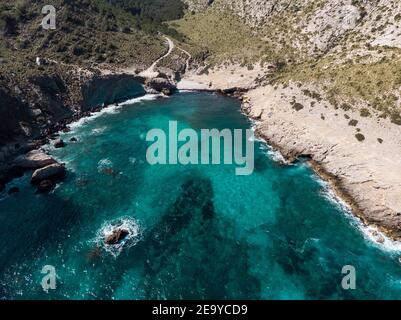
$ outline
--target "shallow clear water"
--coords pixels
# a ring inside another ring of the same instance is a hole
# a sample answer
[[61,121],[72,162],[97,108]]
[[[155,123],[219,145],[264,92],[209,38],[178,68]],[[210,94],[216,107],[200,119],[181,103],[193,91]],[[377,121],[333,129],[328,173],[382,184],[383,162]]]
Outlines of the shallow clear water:
[[[21,188],[21,192],[11,197],[0,194],[0,299],[148,299],[152,298],[313,299],[369,299],[384,298],[397,299],[401,297],[401,266],[398,261],[399,253],[383,250],[365,238],[354,222],[341,208],[325,196],[325,189],[307,165],[283,166],[272,160],[265,145],[259,142],[255,144],[256,169],[252,176],[235,176],[234,166],[224,165],[212,166],[148,165],[145,158],[148,142],[144,141],[148,130],[154,128],[168,129],[168,120],[178,120],[180,128],[249,128],[251,124],[240,112],[238,101],[218,95],[194,93],[180,93],[168,99],[144,100],[112,109],[88,120],[63,137],[65,141],[76,136],[78,143],[69,142],[66,148],[49,151],[68,166],[68,178],[50,195],[36,195],[27,176],[12,182]],[[134,231],[134,236],[117,249],[105,248],[102,243],[105,229],[123,223]],[[45,293],[40,285],[43,276],[40,271],[44,265],[54,265],[57,273],[57,289]],[[353,265],[356,269],[356,290],[342,290],[343,265]]]

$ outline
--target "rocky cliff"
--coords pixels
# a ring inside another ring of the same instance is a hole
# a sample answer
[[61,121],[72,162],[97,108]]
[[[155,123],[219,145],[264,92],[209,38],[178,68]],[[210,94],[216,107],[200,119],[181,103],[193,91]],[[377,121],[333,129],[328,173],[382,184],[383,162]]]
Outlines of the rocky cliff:
[[343,37],[352,36],[348,39],[353,45],[356,41],[377,45],[401,48],[400,40],[398,36],[401,30],[401,2],[394,0],[304,0],[300,1],[280,0],[217,0],[213,1],[203,0],[185,0],[191,10],[198,12],[214,9],[234,14],[242,19],[256,31],[266,36],[269,40],[279,43],[285,41],[287,45],[297,49],[303,49],[310,54],[327,50]]
[[[138,82],[145,81],[135,74],[147,67],[167,50],[165,40],[155,31],[170,13],[161,12],[156,22],[144,22],[142,15],[130,12],[134,5],[140,7],[146,5],[148,12],[157,8],[157,1],[132,3],[125,9],[104,0],[80,0],[74,1],[56,0],[51,3],[56,8],[56,30],[43,29],[41,22],[43,18],[42,7],[48,3],[44,1],[21,0],[14,2],[0,0],[0,118],[2,122],[0,126],[0,189],[4,182],[20,172],[12,169],[11,160],[20,154],[28,151],[45,142],[48,136],[54,132],[64,128],[67,123],[88,114],[88,111],[98,109],[104,104],[108,104],[144,93],[142,86]],[[181,0],[171,0],[170,3],[177,3]],[[173,17],[179,17],[181,12],[177,12]],[[129,68],[129,72],[121,71]]]

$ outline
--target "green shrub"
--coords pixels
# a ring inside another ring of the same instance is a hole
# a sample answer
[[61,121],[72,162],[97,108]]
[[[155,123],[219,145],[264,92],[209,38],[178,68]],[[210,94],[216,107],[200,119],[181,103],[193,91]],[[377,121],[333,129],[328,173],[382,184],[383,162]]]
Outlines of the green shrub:
[[393,112],[390,117],[391,117],[391,122],[398,125],[401,125],[401,114],[397,112]]
[[362,108],[360,111],[360,116],[363,117],[369,117],[371,115],[370,111],[366,108]]
[[349,123],[349,126],[352,126],[356,127],[358,123],[358,121],[353,119],[353,121],[352,119]]
[[363,142],[365,140],[365,136],[363,134],[359,133],[358,132],[355,136],[356,138],[359,142]]
[[297,103],[293,103],[293,110],[294,108],[297,112],[305,108],[304,107],[302,104],[295,102]]

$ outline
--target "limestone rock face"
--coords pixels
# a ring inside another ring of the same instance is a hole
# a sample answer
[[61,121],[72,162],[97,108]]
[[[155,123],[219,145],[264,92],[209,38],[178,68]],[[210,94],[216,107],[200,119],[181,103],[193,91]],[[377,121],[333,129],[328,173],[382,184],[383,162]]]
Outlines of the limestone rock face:
[[32,78],[31,81],[35,84],[40,87],[42,91],[47,93],[51,95],[55,95],[63,92],[66,90],[64,82],[58,74],[53,74],[55,75],[47,76],[37,76]]
[[340,40],[350,32],[355,33],[358,37],[350,41],[351,45],[356,41],[366,41],[373,46],[401,47],[401,39],[399,35],[401,30],[401,3],[397,0],[360,1],[346,0],[324,0],[318,2],[314,0],[293,1],[289,0],[184,0],[188,5],[189,10],[195,12],[204,11],[209,7],[215,10],[222,11],[227,14],[233,14],[241,18],[250,26],[267,31],[266,37],[269,41],[273,33],[277,33],[279,40],[289,42],[290,46],[298,49],[302,49],[309,55],[320,51],[324,52],[332,47],[336,40]]
[[213,3],[213,0],[184,0],[182,1],[188,5],[188,10],[192,12],[199,12],[205,10],[209,5]]

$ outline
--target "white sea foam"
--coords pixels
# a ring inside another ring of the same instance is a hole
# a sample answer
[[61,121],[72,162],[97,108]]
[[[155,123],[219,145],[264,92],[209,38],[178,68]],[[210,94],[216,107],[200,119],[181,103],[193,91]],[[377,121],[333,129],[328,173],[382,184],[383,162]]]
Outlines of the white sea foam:
[[93,133],[91,134],[98,135],[103,133],[107,130],[107,126],[103,126],[103,127],[96,128],[91,131]]
[[97,167],[99,172],[100,172],[105,169],[110,168],[114,167],[113,166],[113,162],[110,159],[106,158],[105,159],[101,159],[98,163],[98,165]]
[[[257,142],[261,142],[264,147],[261,149],[267,154],[269,158],[276,162],[282,163],[285,164],[290,165],[290,164],[284,157],[279,150],[274,150],[273,147],[268,144],[263,138],[258,138],[254,133],[254,141]],[[251,129],[255,134],[257,124],[261,122],[256,120],[251,120]]]
[[[123,217],[116,220],[104,223],[102,227],[97,231],[96,237],[94,241],[96,245],[104,250],[111,255],[116,258],[122,251],[130,248],[136,245],[142,238],[142,231],[140,226],[137,220],[131,217]],[[128,232],[127,237],[123,239],[120,243],[113,245],[109,245],[105,243],[105,239],[109,236],[112,235],[114,230],[124,230]]]
[[150,101],[155,100],[162,97],[165,97],[165,95],[161,94],[146,94],[146,95],[136,98],[130,99],[119,104],[122,105],[129,105],[139,103],[145,101]]
[[100,111],[92,113],[88,116],[80,119],[70,124],[69,127],[72,131],[84,125],[105,114],[115,114],[121,111],[122,106],[136,104],[145,101],[150,101],[164,96],[161,94],[146,94],[146,95],[128,100],[118,104],[119,105],[113,104],[104,107]]
[[273,161],[285,164],[290,165],[290,164],[284,157],[279,150],[274,150],[271,146],[267,145],[267,150],[266,150],[268,155]]
[[117,113],[120,106],[111,105],[113,106],[108,106],[104,107],[101,111],[92,113],[88,116],[82,118],[74,122],[69,125],[69,128],[73,131],[80,127],[85,125],[99,117],[105,114],[110,114]]
[[335,193],[328,183],[317,176],[315,176],[316,181],[323,187],[322,196],[339,208],[346,216],[352,225],[362,232],[363,235],[366,240],[371,243],[383,250],[395,253],[401,252],[401,242],[397,241],[394,241],[389,238],[376,227],[364,224],[361,220],[352,213],[352,210],[349,205],[340,198]]

